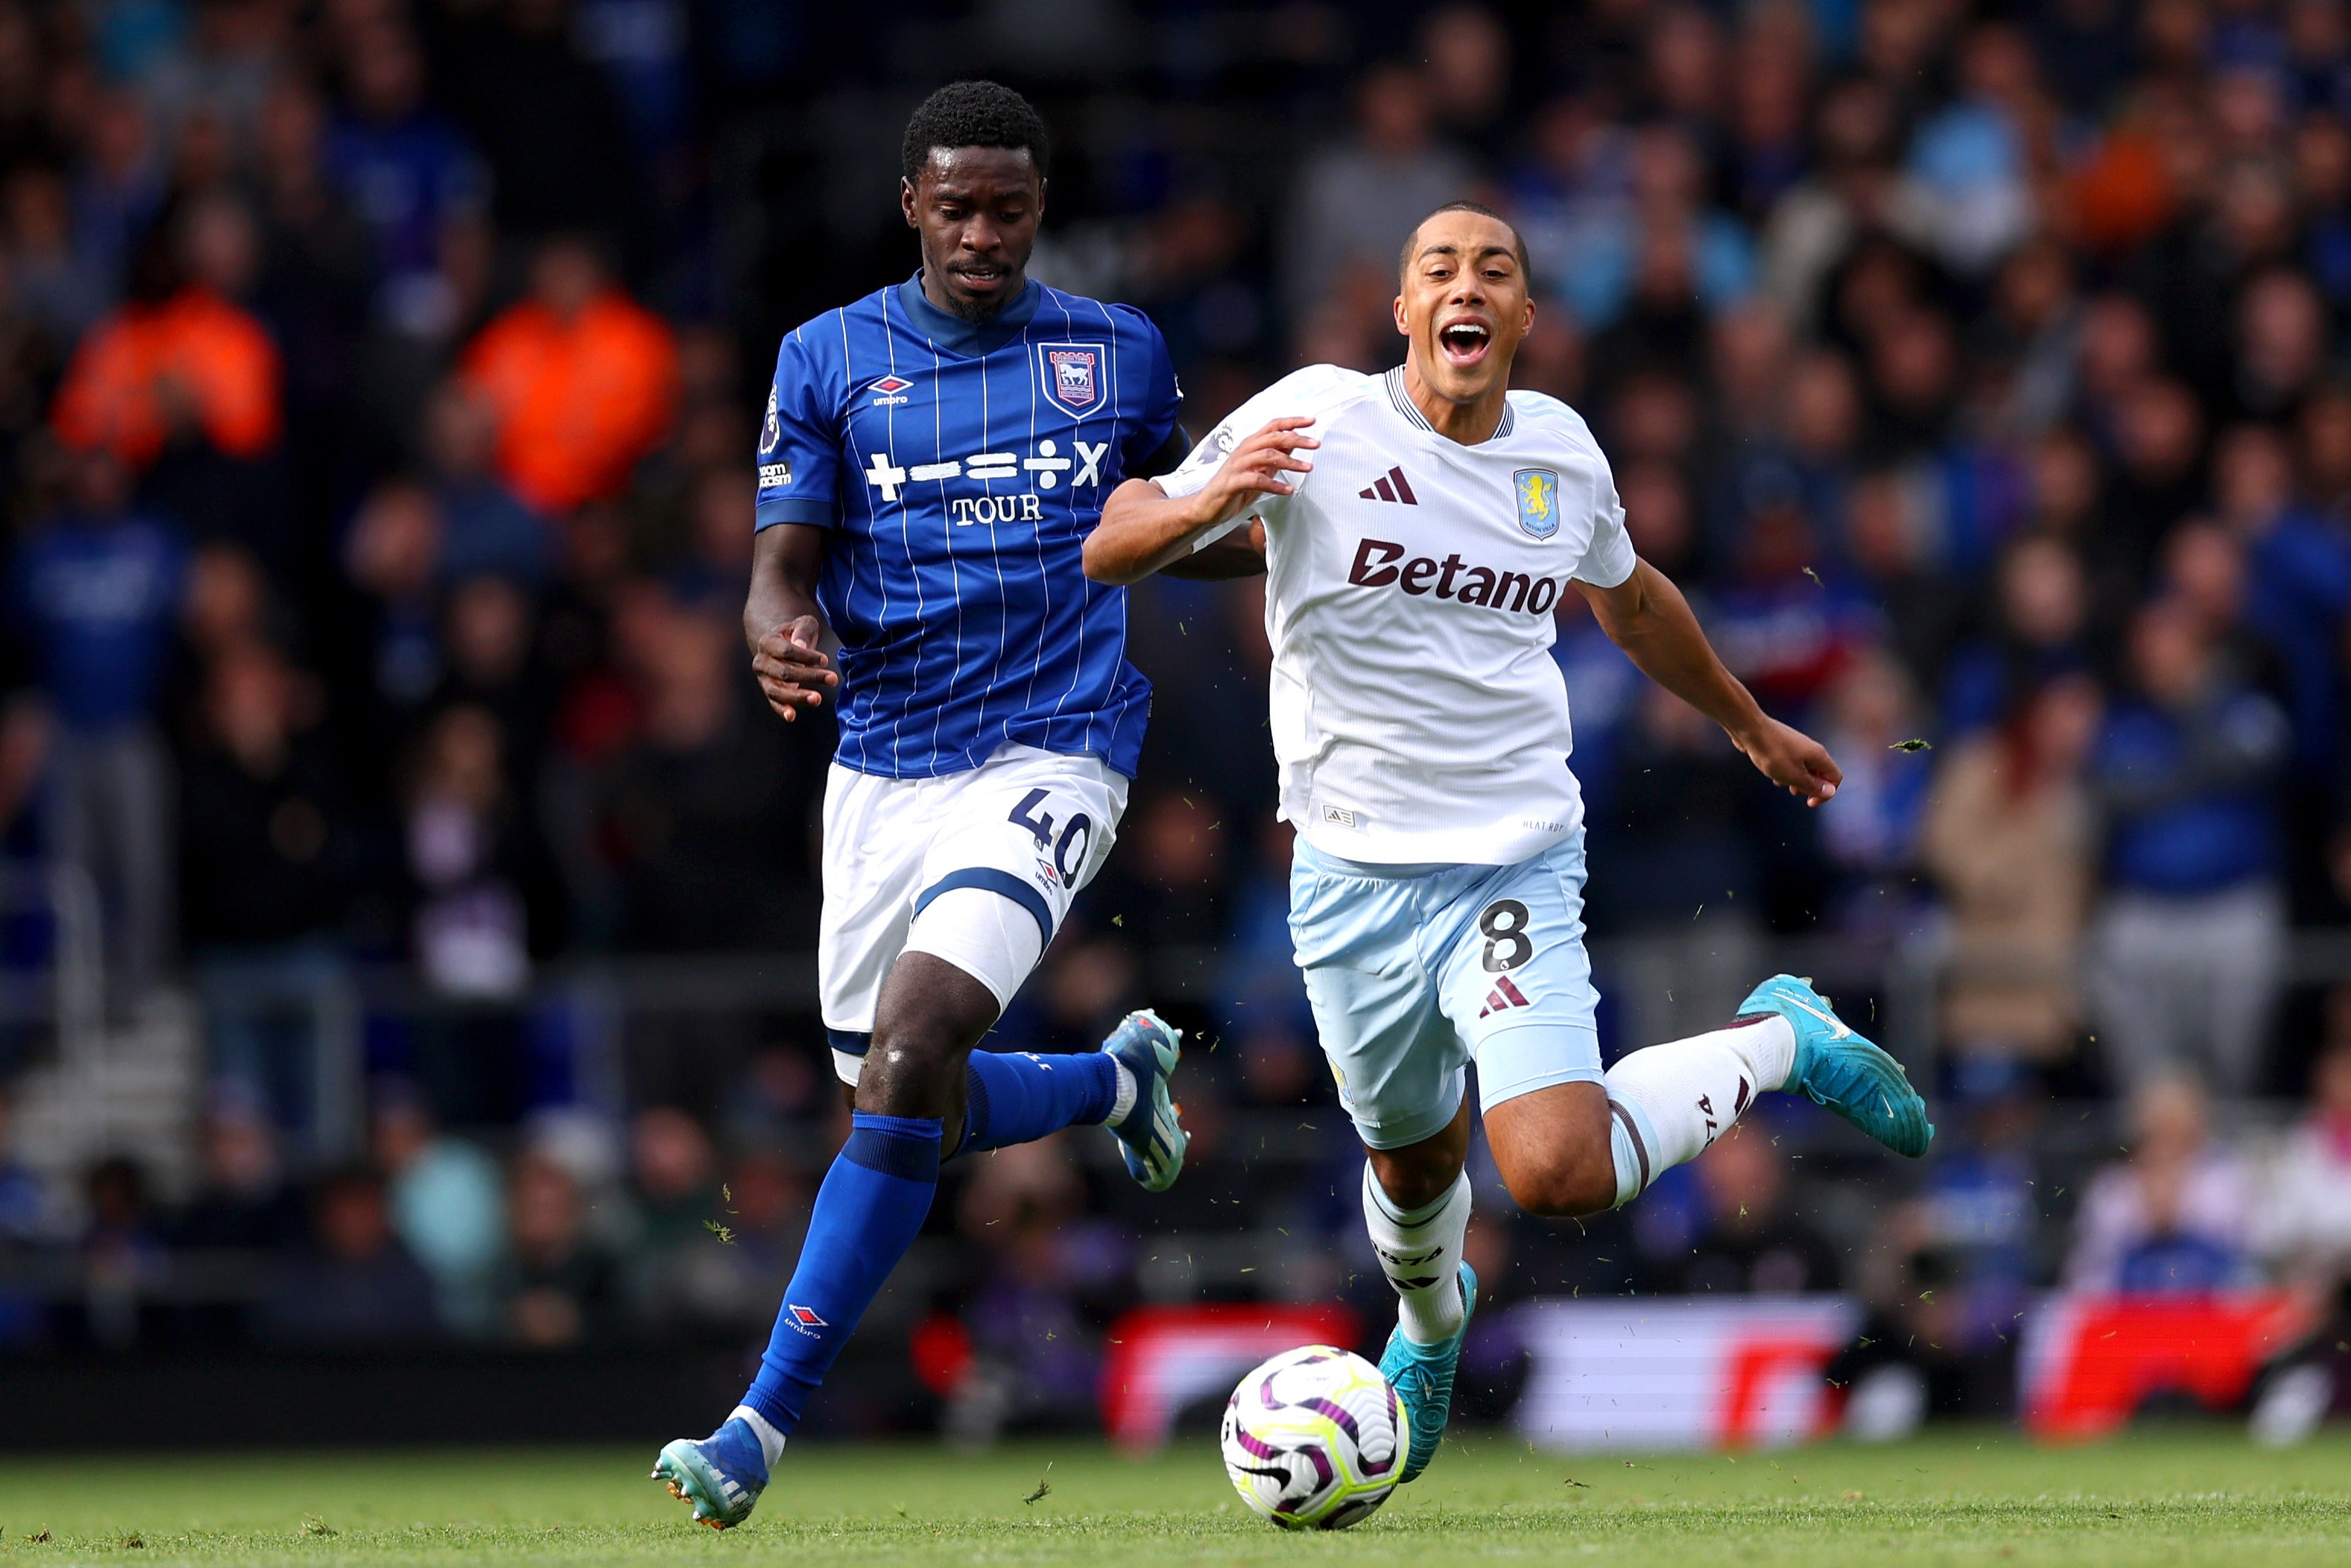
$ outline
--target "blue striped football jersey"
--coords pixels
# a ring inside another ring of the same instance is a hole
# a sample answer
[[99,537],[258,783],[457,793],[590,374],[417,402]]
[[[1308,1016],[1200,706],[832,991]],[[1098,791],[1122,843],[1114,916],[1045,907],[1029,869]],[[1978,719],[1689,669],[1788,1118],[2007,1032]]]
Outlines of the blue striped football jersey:
[[933,777],[976,768],[1007,742],[1099,758],[1131,779],[1139,761],[1150,686],[1124,658],[1125,591],[1087,580],[1081,551],[1110,491],[1168,443],[1180,394],[1162,335],[1142,313],[1031,283],[989,322],[974,324],[935,308],[912,279],[810,320],[784,338],[758,444],[758,522],[830,528],[818,601],[841,643],[838,761],[854,770],[893,778]]

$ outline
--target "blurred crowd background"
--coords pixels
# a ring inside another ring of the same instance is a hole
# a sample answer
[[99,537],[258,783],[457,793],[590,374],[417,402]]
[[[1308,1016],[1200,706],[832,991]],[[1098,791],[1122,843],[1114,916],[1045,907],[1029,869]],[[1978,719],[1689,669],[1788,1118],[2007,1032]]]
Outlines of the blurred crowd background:
[[[1038,277],[1148,309],[1174,349],[1196,434],[1291,365],[1388,366],[1396,245],[1430,206],[1470,195],[1509,214],[1531,247],[1541,313],[1517,378],[1582,410],[1609,453],[1639,550],[1682,582],[1736,672],[1839,755],[1846,787],[1817,814],[1771,796],[1718,733],[1639,679],[1569,595],[1558,628],[1591,823],[1590,912],[1611,1051],[1710,1026],[1760,974],[1802,967],[1883,1030],[1939,1104],[1936,1155],[1896,1170],[1824,1119],[1775,1108],[1625,1214],[1577,1228],[1528,1224],[1490,1181],[1475,1242],[1499,1294],[1854,1290],[1909,1339],[1944,1410],[2001,1409],[2020,1302],[2047,1286],[2194,1293],[2264,1281],[2329,1293],[2351,1254],[2351,16],[2345,0],[1594,0],[1587,5],[908,0],[850,10],[770,0],[0,0],[0,1342],[30,1354],[243,1345],[749,1343],[762,1335],[841,1118],[812,1009],[815,811],[831,736],[759,708],[740,643],[756,413],[778,332],[914,267],[893,193],[904,115],[941,80],[988,73],[1032,93],[1059,137]],[[1149,752],[1115,859],[999,1033],[1014,1048],[1086,1050],[1123,1009],[1152,1000],[1199,1031],[1183,1095],[1197,1140],[1184,1184],[1145,1205],[1090,1135],[1002,1154],[955,1176],[867,1344],[906,1375],[858,1380],[831,1419],[881,1426],[941,1402],[958,1431],[1088,1419],[1102,1323],[1134,1301],[1350,1296],[1380,1314],[1354,1218],[1355,1163],[1290,966],[1263,707],[1262,598],[1250,586],[1151,582],[1133,594],[1134,656],[1158,685]]]

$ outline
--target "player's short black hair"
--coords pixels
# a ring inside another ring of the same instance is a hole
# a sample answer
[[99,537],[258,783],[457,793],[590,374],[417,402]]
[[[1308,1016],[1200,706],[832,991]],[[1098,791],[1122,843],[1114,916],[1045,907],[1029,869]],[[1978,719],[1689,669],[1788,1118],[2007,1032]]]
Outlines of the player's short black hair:
[[907,125],[902,147],[902,173],[911,183],[928,163],[933,148],[985,147],[1028,151],[1040,179],[1049,172],[1051,141],[1041,116],[1022,94],[994,81],[974,79],[952,83],[935,91],[917,108]]
[[1408,272],[1415,257],[1414,243],[1426,224],[1436,216],[1453,212],[1465,212],[1493,218],[1510,232],[1513,253],[1522,275],[1531,278],[1531,270],[1529,254],[1523,236],[1513,223],[1499,212],[1480,203],[1465,199],[1448,202],[1435,208],[1417,223],[1405,239],[1400,255],[1399,275]]

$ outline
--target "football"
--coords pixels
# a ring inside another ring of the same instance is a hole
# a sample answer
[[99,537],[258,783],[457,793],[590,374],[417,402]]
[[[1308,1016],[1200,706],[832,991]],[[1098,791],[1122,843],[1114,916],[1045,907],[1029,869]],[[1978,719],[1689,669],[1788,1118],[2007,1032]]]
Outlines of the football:
[[1243,1500],[1258,1514],[1284,1528],[1336,1530],[1351,1527],[1373,1513],[1393,1490],[1403,1469],[1408,1420],[1402,1397],[1370,1362],[1333,1346],[1311,1344],[1277,1354],[1244,1375],[1228,1403],[1221,1427],[1222,1451],[1228,1475]]

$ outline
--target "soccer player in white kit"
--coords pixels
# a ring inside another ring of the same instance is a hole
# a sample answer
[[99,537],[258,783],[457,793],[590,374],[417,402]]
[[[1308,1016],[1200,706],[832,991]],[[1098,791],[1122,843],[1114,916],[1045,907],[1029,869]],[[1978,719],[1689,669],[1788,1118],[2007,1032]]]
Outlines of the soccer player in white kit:
[[1401,1307],[1382,1364],[1413,1416],[1405,1480],[1425,1469],[1441,1437],[1477,1281],[1460,1258],[1470,1207],[1466,1066],[1475,1061],[1488,1144],[1513,1198],[1533,1214],[1570,1218],[1628,1202],[1663,1170],[1706,1149],[1762,1091],[1802,1092],[1905,1155],[1923,1155],[1934,1130],[1898,1063],[1850,1029],[1808,982],[1782,974],[1760,984],[1724,1030],[1632,1052],[1603,1072],[1583,923],[1583,828],[1563,679],[1551,657],[1556,601],[1573,586],[1643,673],[1719,723],[1761,772],[1814,807],[1834,797],[1841,773],[1823,746],[1767,715],[1716,656],[1679,591],[1633,551],[1606,461],[1582,418],[1555,398],[1506,389],[1512,356],[1534,319],[1523,240],[1497,214],[1467,202],[1438,209],[1406,241],[1395,319],[1408,345],[1405,364],[1378,377],[1325,365],[1296,371],[1242,405],[1170,476],[1122,485],[1085,548],[1089,575],[1130,583],[1250,523],[1264,528],[1280,813],[1296,827],[1290,928],[1322,1043],[1368,1156],[1363,1197],[1370,1234]]

